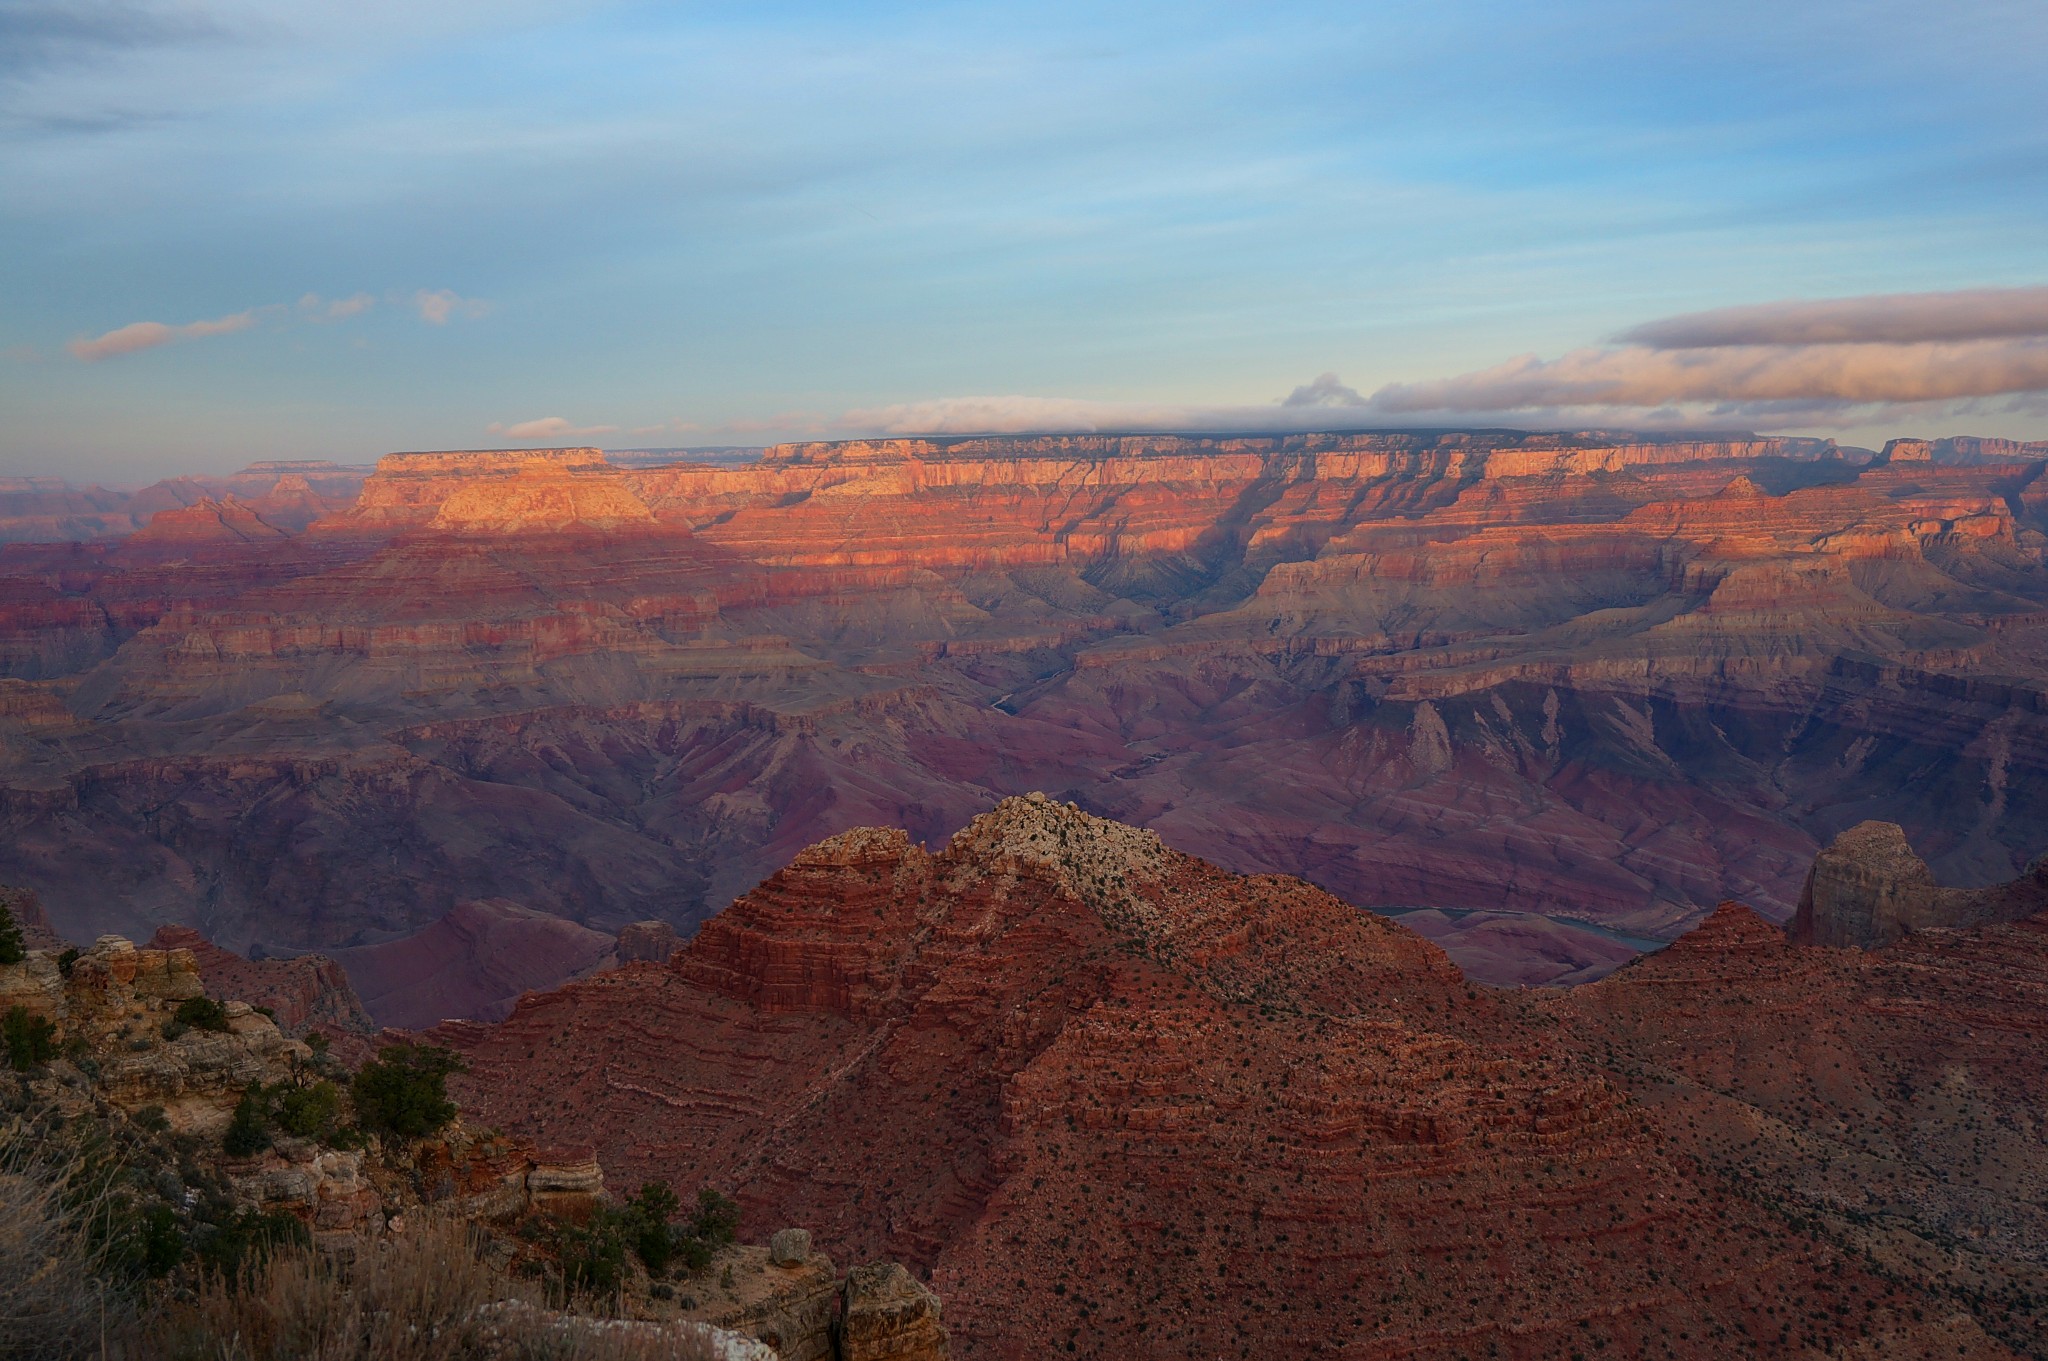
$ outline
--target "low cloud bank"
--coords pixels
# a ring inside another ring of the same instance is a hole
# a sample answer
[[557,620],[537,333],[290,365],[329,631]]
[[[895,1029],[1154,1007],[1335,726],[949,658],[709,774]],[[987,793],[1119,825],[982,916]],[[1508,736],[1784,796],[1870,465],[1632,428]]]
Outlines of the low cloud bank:
[[896,435],[1140,430],[1257,431],[1469,424],[1572,426],[1603,423],[1651,428],[1739,423],[1839,427],[1878,415],[1906,417],[1985,412],[1990,401],[2004,411],[2039,412],[2048,393],[2048,286],[1771,303],[1698,313],[1644,323],[1608,345],[1585,347],[1548,360],[1529,353],[1483,369],[1444,378],[1388,383],[1366,395],[1327,372],[1271,403],[1248,405],[1152,404],[1015,396],[940,399],[848,412],[842,423],[849,432]]

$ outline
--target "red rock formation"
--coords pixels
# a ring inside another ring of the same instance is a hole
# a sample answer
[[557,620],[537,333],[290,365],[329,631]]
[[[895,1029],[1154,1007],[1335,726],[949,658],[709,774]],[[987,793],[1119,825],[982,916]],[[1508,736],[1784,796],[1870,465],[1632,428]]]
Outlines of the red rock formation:
[[1978,1321],[2024,1353],[2037,1356],[2048,1329],[2048,1294],[2040,1249],[2048,1240],[2048,1171],[2038,1131],[2048,1126],[2048,1089],[2038,1037],[2048,1019],[2048,915],[2003,925],[1920,929],[1878,950],[1801,948],[1744,906],[1726,903],[1697,930],[1597,983],[1540,1001],[1565,1038],[1614,1074],[1655,1117],[1670,1143],[1740,1195],[1768,1204],[1874,1265],[1883,1276],[1969,1305]]
[[1887,1279],[1700,1169],[1692,1142],[1538,1008],[1470,990],[1436,947],[1295,879],[1235,877],[1166,848],[1153,836],[1042,799],[1010,799],[930,855],[896,831],[858,830],[819,844],[712,921],[668,967],[637,963],[524,999],[503,1024],[441,1027],[470,1063],[459,1096],[481,1119],[541,1140],[587,1131],[614,1181],[653,1175],[731,1189],[754,1229],[804,1222],[835,1257],[901,1259],[940,1292],[955,1354],[966,1358],[1280,1356],[1817,1354],[1850,1341],[1883,1355],[2009,1356],[1968,1313]]
[[1787,934],[1798,944],[1870,947],[1887,945],[1911,931],[1940,927],[1966,927],[2017,921],[2048,911],[2048,856],[2037,858],[2020,878],[2002,885],[1976,890],[1940,887],[1925,862],[1913,854],[1902,828],[1892,823],[1866,821],[1842,833],[1816,858]]
[[267,1009],[277,1026],[290,1036],[302,1037],[314,1028],[368,1037],[377,1029],[354,991],[341,964],[317,954],[277,960],[249,960],[213,944],[198,930],[180,924],[158,928],[146,947],[155,950],[190,950],[209,995],[241,1000]]
[[262,461],[231,475],[175,478],[135,491],[94,486],[78,487],[57,478],[0,478],[0,542],[46,543],[124,537],[150,524],[157,514],[191,506],[204,499],[238,499],[271,526],[296,534],[317,518],[342,510],[352,503],[363,481],[363,471],[324,461]]
[[446,1019],[498,1019],[507,1014],[524,991],[549,987],[597,966],[616,945],[614,937],[502,899],[462,902],[437,922],[414,935],[379,944],[347,947],[332,952],[355,985],[370,1015],[382,1026],[411,1029],[429,1026]]
[[[686,931],[808,843],[865,822],[943,838],[1005,793],[1047,787],[1242,870],[1297,871],[1356,902],[1400,908],[1501,909],[1665,939],[1728,896],[1788,917],[1816,846],[1844,824],[1875,815],[1905,825],[1945,883],[1979,886],[2012,878],[2048,817],[2048,628],[2048,489],[2028,451],[1984,448],[1978,462],[1868,460],[1811,440],[1690,441],[1496,433],[1223,438],[1074,436],[790,445],[751,465],[611,468],[591,449],[390,456],[351,509],[277,542],[152,540],[1,549],[0,874],[39,889],[60,926],[82,936],[202,917],[224,945],[322,949],[421,930],[465,898],[502,897],[605,929],[654,918]],[[1564,928],[1445,936],[1476,967],[1528,982],[1587,977],[1613,956],[1603,937]]]

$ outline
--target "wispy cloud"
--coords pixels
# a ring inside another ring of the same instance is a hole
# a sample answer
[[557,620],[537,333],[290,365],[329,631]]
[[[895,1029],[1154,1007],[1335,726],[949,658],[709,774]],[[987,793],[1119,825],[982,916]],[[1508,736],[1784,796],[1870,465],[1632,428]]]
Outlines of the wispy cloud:
[[514,439],[541,441],[585,439],[619,430],[617,425],[603,424],[579,426],[560,416],[549,416],[540,418],[510,423],[492,423],[487,428],[487,433]]
[[298,306],[302,314],[317,320],[341,320],[360,315],[374,307],[376,300],[372,294],[360,292],[346,298],[326,300],[316,293],[309,292],[299,299]]
[[412,294],[411,303],[423,320],[434,325],[445,325],[454,317],[476,318],[485,315],[489,309],[489,302],[477,299],[466,299],[448,289],[430,290],[422,289]]
[[[289,318],[293,309],[283,304],[268,304],[219,318],[174,325],[153,321],[136,321],[96,336],[73,339],[65,348],[80,361],[95,362],[179,342],[243,331],[268,318]],[[422,320],[434,325],[444,325],[453,317],[479,317],[489,309],[485,301],[464,298],[444,288],[400,296],[400,300],[415,309]],[[376,307],[377,297],[365,291],[332,300],[310,291],[296,301],[297,320],[315,323],[343,321],[361,316]]]
[[1649,322],[1621,334],[1619,341],[1660,349],[1683,349],[1739,346],[1943,342],[2048,335],[2048,286],[1868,296],[1815,301],[1789,301],[1718,309]]
[[238,332],[252,327],[269,308],[255,308],[215,319],[172,325],[154,321],[133,322],[95,337],[74,339],[66,347],[73,356],[85,362],[95,362],[172,343]]

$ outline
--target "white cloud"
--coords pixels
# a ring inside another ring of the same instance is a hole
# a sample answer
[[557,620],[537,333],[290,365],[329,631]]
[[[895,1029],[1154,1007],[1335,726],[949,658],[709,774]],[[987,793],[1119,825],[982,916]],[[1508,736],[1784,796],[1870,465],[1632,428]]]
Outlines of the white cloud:
[[522,440],[544,441],[584,439],[617,431],[619,427],[607,424],[578,426],[558,415],[510,423],[496,422],[487,426],[487,433]]
[[476,299],[466,299],[448,289],[430,290],[422,289],[415,292],[409,300],[423,320],[434,325],[444,325],[455,316],[474,318],[483,316],[489,309],[488,302]]
[[172,325],[151,321],[133,322],[95,337],[74,339],[66,347],[73,356],[85,362],[95,362],[176,342],[237,332],[252,327],[268,308],[256,308],[215,319]]

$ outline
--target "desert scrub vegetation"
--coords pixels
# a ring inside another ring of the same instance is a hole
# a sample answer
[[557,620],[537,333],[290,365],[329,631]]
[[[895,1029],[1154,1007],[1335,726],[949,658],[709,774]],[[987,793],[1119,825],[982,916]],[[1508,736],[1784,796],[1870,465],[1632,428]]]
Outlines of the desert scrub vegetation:
[[721,1250],[737,1241],[738,1204],[713,1188],[700,1188],[691,1216],[679,1219],[682,1202],[666,1182],[650,1181],[621,1206],[601,1205],[576,1221],[536,1216],[519,1227],[519,1237],[549,1254],[559,1266],[561,1283],[569,1297],[602,1300],[615,1294],[627,1280],[629,1252],[640,1261],[650,1280],[659,1280],[676,1267],[684,1274],[703,1270]]
[[[103,1166],[63,1140],[30,1140],[18,1120],[0,1132],[0,1358],[14,1361],[516,1361],[727,1361],[714,1334],[694,1324],[648,1325],[551,1313],[526,1296],[541,1287],[500,1277],[481,1259],[481,1236],[469,1226],[425,1216],[408,1232],[363,1242],[346,1258],[324,1254],[299,1231],[279,1232],[260,1215],[231,1216],[226,1231],[240,1238],[238,1251],[189,1258],[163,1206],[137,1208]],[[172,1283],[152,1279],[182,1262],[186,1268]]]
[[457,1107],[447,1096],[446,1079],[463,1067],[458,1057],[446,1048],[423,1044],[399,1043],[387,1045],[356,1073],[351,1083],[351,1095],[359,1123],[366,1132],[407,1139],[428,1138],[456,1117]]
[[4,1041],[7,1063],[16,1073],[27,1073],[55,1058],[58,1052],[55,1026],[48,1018],[32,1014],[24,1007],[18,1005],[8,1009],[0,1023],[0,1041]]
[[103,1226],[111,1208],[88,1184],[75,1160],[51,1161],[20,1135],[18,1122],[0,1133],[0,1357],[36,1359],[94,1355],[106,1342],[127,1339],[133,1317],[127,1298],[109,1288],[109,1279],[118,1273]]
[[485,1264],[477,1231],[457,1222],[424,1218],[409,1231],[366,1245],[345,1261],[305,1248],[277,1252],[246,1272],[208,1275],[188,1297],[172,1302],[141,1336],[150,1354],[173,1361],[560,1361],[724,1361],[712,1332],[694,1324],[650,1325],[553,1313],[541,1307]]

